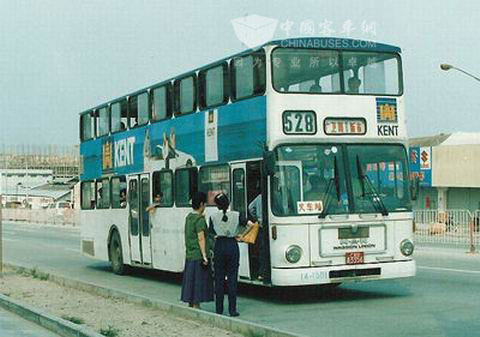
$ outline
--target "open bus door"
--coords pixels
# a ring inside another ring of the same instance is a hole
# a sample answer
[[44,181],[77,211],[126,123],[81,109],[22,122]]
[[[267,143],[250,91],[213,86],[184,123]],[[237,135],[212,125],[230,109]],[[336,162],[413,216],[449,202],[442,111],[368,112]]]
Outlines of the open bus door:
[[[247,206],[246,173],[246,164],[244,163],[231,164],[232,188],[231,209],[240,213],[246,218],[247,216]],[[239,277],[243,279],[250,279],[249,247],[247,243],[239,242],[240,258]]]
[[152,259],[149,215],[146,209],[150,203],[150,192],[149,177],[147,173],[143,175],[137,175],[128,177],[128,181],[129,227],[130,254],[132,263],[146,265],[151,265]]
[[[240,163],[231,164],[231,168],[232,186],[231,209],[239,212],[246,218],[248,218],[248,204],[253,201],[257,195],[261,193],[260,167],[261,163],[259,160],[254,162]],[[257,245],[251,245],[244,243],[239,243],[240,255],[240,260],[239,275],[241,279],[250,280],[258,276],[258,271],[259,262],[258,249]]]

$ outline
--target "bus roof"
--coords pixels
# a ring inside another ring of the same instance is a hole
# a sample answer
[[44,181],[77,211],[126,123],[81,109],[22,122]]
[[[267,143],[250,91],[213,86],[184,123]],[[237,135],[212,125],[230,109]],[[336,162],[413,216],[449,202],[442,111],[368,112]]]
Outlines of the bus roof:
[[289,48],[300,48],[323,49],[352,50],[382,52],[390,52],[399,53],[402,51],[399,47],[391,45],[379,43],[374,41],[361,40],[357,39],[338,38],[330,37],[301,37],[297,38],[293,38],[276,40],[265,43],[263,46],[274,45]]
[[78,114],[81,115],[124,99],[129,96],[138,94],[151,88],[160,86],[198,71],[209,68],[233,58],[248,54],[266,46],[276,46],[288,48],[304,48],[317,49],[340,50],[351,50],[379,52],[401,53],[401,48],[391,45],[365,40],[341,38],[329,37],[299,37],[295,38],[272,40],[256,47],[245,50],[208,64],[188,71],[138,90],[115,98],[83,111]]

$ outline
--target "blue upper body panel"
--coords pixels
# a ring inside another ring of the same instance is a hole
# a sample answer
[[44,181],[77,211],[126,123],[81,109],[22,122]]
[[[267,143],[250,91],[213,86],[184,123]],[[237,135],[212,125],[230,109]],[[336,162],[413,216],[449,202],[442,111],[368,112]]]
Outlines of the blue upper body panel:
[[83,168],[81,175],[81,180],[87,180],[96,179],[107,174],[126,174],[144,172],[147,162],[155,164],[159,161],[167,161],[176,160],[176,167],[180,166],[178,161],[184,160],[183,165],[202,165],[206,163],[212,164],[258,157],[262,157],[262,145],[266,140],[266,96],[260,96],[212,109],[143,126],[115,134],[84,142],[80,146],[80,151]]

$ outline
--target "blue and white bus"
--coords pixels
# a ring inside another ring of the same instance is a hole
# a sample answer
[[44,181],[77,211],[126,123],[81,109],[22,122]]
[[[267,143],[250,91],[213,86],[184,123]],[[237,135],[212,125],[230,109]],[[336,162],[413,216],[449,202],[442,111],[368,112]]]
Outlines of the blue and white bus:
[[[247,215],[249,203],[258,195],[262,196],[262,217],[265,253],[260,255],[257,245],[240,244],[241,255],[239,277],[241,282],[274,286],[300,286],[398,278],[414,276],[411,192],[408,176],[405,115],[400,47],[366,41],[332,38],[296,38],[273,41],[102,104],[80,113],[81,189],[81,250],[86,255],[111,262],[114,273],[122,274],[131,266],[182,273],[184,265],[184,218],[191,211],[190,197],[194,191],[204,191],[208,196],[207,216],[213,209],[213,197],[221,191],[231,199],[231,208]],[[153,212],[145,211],[157,194],[162,199]],[[260,258],[266,265],[263,281],[257,279]]]

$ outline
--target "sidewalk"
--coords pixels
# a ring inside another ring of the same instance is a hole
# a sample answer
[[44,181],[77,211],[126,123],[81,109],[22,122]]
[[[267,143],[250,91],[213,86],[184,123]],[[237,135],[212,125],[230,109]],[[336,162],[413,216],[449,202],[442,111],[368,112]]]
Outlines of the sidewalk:
[[0,307],[0,337],[9,337],[13,336],[24,337],[55,337],[59,335],[53,333],[46,329],[36,325]]

